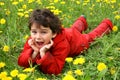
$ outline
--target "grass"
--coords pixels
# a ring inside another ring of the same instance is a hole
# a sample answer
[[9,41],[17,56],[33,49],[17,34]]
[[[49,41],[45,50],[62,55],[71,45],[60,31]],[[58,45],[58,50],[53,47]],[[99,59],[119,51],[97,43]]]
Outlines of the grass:
[[[41,2],[36,2],[40,0],[24,0],[26,1],[18,0],[0,0],[0,20],[2,19],[6,20],[5,24],[2,20],[0,23],[0,62],[6,63],[4,67],[0,67],[0,80],[2,80],[1,76],[2,72],[6,71],[8,80],[11,78],[14,80],[17,80],[21,77],[13,77],[9,74],[15,69],[19,71],[19,74],[24,73],[25,75],[29,75],[29,77],[25,80],[36,80],[39,78],[41,78],[49,80],[62,80],[60,79],[67,80],[74,80],[72,79],[81,80],[119,80],[120,78],[120,41],[119,43],[120,37],[119,27],[120,17],[120,1],[118,0],[111,0],[109,1],[105,0],[101,0],[98,2],[96,2],[100,0],[84,0],[65,0],[67,1],[62,0],[56,1],[58,0],[41,0]],[[54,13],[58,15],[62,21],[64,27],[70,27],[73,23],[79,16],[83,14],[86,16],[88,23],[89,27],[87,31],[85,31],[85,34],[89,32],[99,24],[103,19],[108,17],[109,18],[113,21],[114,24],[118,29],[119,30],[111,32],[109,35],[102,36],[104,37],[98,39],[93,43],[92,44],[88,50],[84,52],[84,54],[74,57],[73,60],[74,60],[81,57],[85,59],[85,63],[83,64],[73,65],[73,61],[71,62],[66,62],[66,63],[61,74],[57,75],[58,76],[43,74],[43,73],[39,71],[37,67],[36,68],[34,72],[23,72],[22,68],[18,66],[17,61],[17,59],[21,51],[26,40],[25,38],[28,34],[29,36],[28,21],[28,15],[30,14],[31,10],[31,9],[42,8],[47,8],[45,7],[50,8],[54,11]],[[106,69],[102,71],[98,71],[97,67],[100,62],[104,63],[107,67]],[[79,75],[73,72],[77,70],[78,69],[83,71],[83,75]],[[6,45],[9,48],[8,51],[3,51],[3,49]],[[69,72],[72,71],[72,73]],[[29,2],[32,1],[34,2]]]

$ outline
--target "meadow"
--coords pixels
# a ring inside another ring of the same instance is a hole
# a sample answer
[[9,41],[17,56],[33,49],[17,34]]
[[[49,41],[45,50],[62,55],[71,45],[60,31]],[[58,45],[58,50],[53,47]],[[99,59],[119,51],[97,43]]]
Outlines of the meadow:
[[[0,80],[120,80],[120,29],[120,1],[118,0],[0,0]],[[97,38],[95,42],[91,44],[90,48],[82,54],[73,58],[70,57],[66,58],[66,63],[61,74],[57,75],[58,76],[53,75],[43,74],[38,68],[38,66],[28,68],[24,69],[17,64],[17,60],[20,53],[23,48],[25,42],[29,35],[28,22],[29,16],[32,11],[37,8],[47,8],[51,10],[56,15],[58,15],[61,20],[64,27],[70,27],[79,16],[83,14],[85,15],[88,22],[88,29],[83,33],[87,33],[89,32],[93,29],[105,18],[109,18],[114,24],[112,31],[109,35],[106,35],[101,38]]]

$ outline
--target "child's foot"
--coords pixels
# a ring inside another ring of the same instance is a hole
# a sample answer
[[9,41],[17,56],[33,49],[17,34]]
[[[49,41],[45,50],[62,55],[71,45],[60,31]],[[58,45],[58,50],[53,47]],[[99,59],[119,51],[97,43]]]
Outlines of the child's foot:
[[105,23],[109,25],[111,30],[112,30],[113,26],[112,21],[108,18],[105,19],[101,22],[104,23]]
[[84,32],[88,27],[88,26],[85,15],[81,15],[79,19],[83,22],[85,27],[84,28]]

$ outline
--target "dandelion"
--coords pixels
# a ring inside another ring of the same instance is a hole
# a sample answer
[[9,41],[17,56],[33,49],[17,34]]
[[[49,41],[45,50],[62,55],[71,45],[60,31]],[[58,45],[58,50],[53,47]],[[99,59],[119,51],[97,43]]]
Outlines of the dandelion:
[[69,75],[72,75],[73,73],[74,72],[70,70],[66,73]]
[[27,40],[29,36],[27,35],[25,35],[24,39]]
[[11,11],[10,13],[10,10],[6,10],[5,14],[8,15],[10,15]]
[[4,2],[0,2],[0,4],[2,7],[5,3]]
[[18,16],[23,17],[24,15],[24,13],[20,12],[17,13]]
[[57,3],[58,1],[59,0],[54,0],[54,3]]
[[3,78],[1,79],[3,80],[12,80],[12,77],[7,77],[7,76]]
[[35,80],[46,80],[48,79],[42,78],[38,78]]
[[36,3],[41,4],[42,4],[41,0],[36,0]]
[[111,68],[110,71],[111,75],[115,74],[116,71],[115,68]]
[[120,15],[116,15],[114,18],[117,20],[119,20],[120,19]]
[[34,70],[34,68],[27,68],[22,71],[24,72],[33,72]]
[[62,80],[77,80],[71,75],[67,75],[64,77],[63,78]]
[[27,14],[25,14],[24,17],[27,18],[30,16]]
[[9,50],[9,46],[5,45],[3,48],[3,50],[4,52],[8,52]]
[[6,22],[7,21],[3,18],[1,19],[0,20],[0,24],[5,24]]
[[97,67],[98,71],[101,71],[107,68],[107,67],[104,63],[100,62]]
[[19,2],[23,2],[23,0],[19,0]]
[[55,15],[59,15],[62,11],[61,11],[57,9],[53,10],[51,10]]
[[117,26],[113,26],[112,30],[115,32],[118,31],[118,27]]
[[18,3],[19,2],[15,1],[11,3],[14,5],[17,5]]
[[15,69],[11,71],[10,74],[12,77],[16,77],[18,75],[18,71],[19,70]]
[[1,34],[3,31],[0,31]]
[[65,60],[65,61],[70,62],[74,61],[73,60],[73,58],[71,57],[67,57]]
[[83,71],[80,70],[80,69],[77,69],[76,71],[75,69],[75,73],[78,75],[83,75]]
[[18,74],[18,78],[21,80],[25,80],[27,77],[27,75],[22,73],[20,74]]
[[77,3],[79,6],[80,2],[81,1],[76,1],[76,5]]
[[26,7],[28,6],[24,4],[22,7],[24,9],[28,8]]
[[4,62],[0,62],[0,68],[3,68],[6,64]]
[[2,79],[6,77],[7,77],[7,72],[5,71],[3,72],[1,72],[0,75],[0,79]]
[[35,1],[33,0],[28,0],[28,3],[33,3]]
[[65,4],[65,1],[61,1],[60,4]]
[[84,64],[85,62],[85,58],[81,58],[83,57],[79,58],[76,58],[73,62],[73,64],[77,65],[78,64]]

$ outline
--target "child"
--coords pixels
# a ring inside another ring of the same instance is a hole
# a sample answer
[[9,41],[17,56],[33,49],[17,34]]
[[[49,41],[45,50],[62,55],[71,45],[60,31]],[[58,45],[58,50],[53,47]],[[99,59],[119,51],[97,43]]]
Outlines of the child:
[[46,9],[38,9],[34,10],[30,17],[29,22],[29,27],[31,35],[24,45],[24,48],[20,55],[18,59],[18,64],[26,68],[30,66],[30,62],[29,64],[30,60],[32,64],[33,65],[37,64],[42,72],[48,74],[55,74],[55,75],[59,74],[62,70],[64,66],[65,62],[65,58],[69,56],[70,57],[72,57],[80,54],[85,50],[89,48],[90,43],[94,41],[97,37],[100,37],[110,32],[111,31],[113,26],[111,21],[108,19],[104,19],[94,30],[87,34],[81,34],[83,33],[81,32],[86,30],[88,26],[86,20],[84,16],[80,16],[75,22],[72,26],[71,28],[64,28],[61,26],[61,22],[58,17],[53,14],[50,10]]

